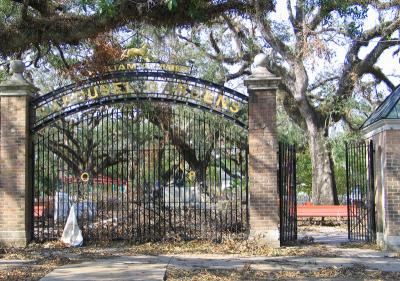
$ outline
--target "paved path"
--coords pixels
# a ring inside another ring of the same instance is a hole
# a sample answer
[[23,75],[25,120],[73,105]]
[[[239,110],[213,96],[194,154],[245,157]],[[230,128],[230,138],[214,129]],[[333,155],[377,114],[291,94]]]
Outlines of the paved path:
[[326,267],[350,267],[356,264],[361,264],[370,269],[393,272],[400,272],[400,259],[388,257],[386,253],[372,250],[358,249],[340,249],[340,257],[294,257],[290,256],[276,257],[239,257],[236,255],[183,255],[161,256],[124,256],[116,258],[104,259],[76,264],[63,266],[55,270],[42,279],[42,281],[87,280],[111,280],[158,281],[164,280],[165,273],[168,266],[171,266],[184,269],[199,269],[203,268],[214,269],[239,269],[249,265],[256,270],[268,271],[283,270],[317,270]]
[[333,227],[327,226],[314,226],[312,227],[299,227],[299,232],[298,234],[299,240],[303,239],[306,237],[312,237],[314,242],[332,245],[339,245],[342,243],[348,243],[348,233],[346,228]]
[[74,280],[78,281],[89,280],[118,280],[151,281],[160,281],[164,280],[165,272],[171,257],[163,256],[122,256],[122,257],[106,259],[102,259],[84,263],[61,266],[40,280],[45,281],[59,281]]

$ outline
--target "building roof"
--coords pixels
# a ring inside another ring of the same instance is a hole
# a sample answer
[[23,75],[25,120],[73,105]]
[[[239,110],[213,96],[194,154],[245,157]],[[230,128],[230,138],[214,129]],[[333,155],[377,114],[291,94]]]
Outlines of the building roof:
[[366,121],[362,124],[361,129],[363,129],[383,119],[400,119],[400,102],[399,104],[400,96],[400,84],[382,103],[366,120]]

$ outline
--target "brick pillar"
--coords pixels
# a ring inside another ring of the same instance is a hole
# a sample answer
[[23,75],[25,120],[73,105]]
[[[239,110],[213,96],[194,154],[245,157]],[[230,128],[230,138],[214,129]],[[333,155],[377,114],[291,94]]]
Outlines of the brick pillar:
[[400,250],[400,130],[391,130],[385,132],[385,148],[383,149],[384,155],[384,183],[383,181],[384,189],[383,203],[384,209],[384,220],[383,239],[386,246]]
[[377,237],[377,242],[388,249],[400,250],[400,120],[396,119],[383,119],[370,126],[363,130],[365,137],[374,141],[375,159],[375,193]]
[[31,177],[29,172],[30,164],[29,112],[29,99],[38,90],[23,78],[24,64],[20,61],[13,61],[10,66],[12,73],[12,77],[0,84],[0,245],[9,246],[24,246],[29,242],[31,233],[32,201]]
[[250,237],[256,238],[260,238],[262,242],[273,247],[279,247],[279,201],[277,181],[277,150],[276,97],[277,86],[279,79],[267,71],[266,66],[266,55],[260,54],[255,57],[254,63],[255,65],[252,75],[245,80],[249,96],[249,189],[250,233]]

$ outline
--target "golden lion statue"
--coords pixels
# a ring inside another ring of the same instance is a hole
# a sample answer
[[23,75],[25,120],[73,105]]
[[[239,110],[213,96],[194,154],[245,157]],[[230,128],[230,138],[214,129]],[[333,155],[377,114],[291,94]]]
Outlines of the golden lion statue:
[[149,45],[146,43],[144,44],[143,44],[141,48],[132,48],[124,50],[121,56],[121,59],[125,59],[139,57],[147,58],[148,50]]

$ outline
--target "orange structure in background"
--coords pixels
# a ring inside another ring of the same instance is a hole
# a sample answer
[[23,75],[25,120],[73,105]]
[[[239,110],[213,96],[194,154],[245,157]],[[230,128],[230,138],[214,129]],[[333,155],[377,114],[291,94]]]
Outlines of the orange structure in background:
[[348,209],[347,205],[314,205],[310,202],[307,202],[303,205],[301,205],[297,206],[297,217],[347,217],[348,215]]

